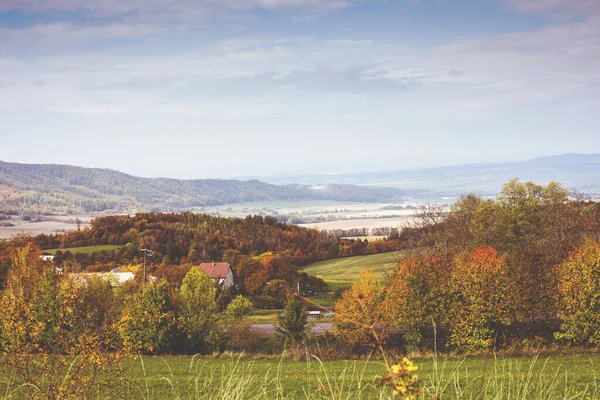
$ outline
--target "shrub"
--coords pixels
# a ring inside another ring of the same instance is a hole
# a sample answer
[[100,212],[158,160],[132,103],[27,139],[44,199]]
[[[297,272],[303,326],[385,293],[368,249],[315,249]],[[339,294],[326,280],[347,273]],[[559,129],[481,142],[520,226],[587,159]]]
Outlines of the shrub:
[[175,314],[168,293],[168,286],[163,282],[144,285],[142,291],[135,294],[127,300],[124,313],[119,323],[119,329],[125,349],[134,353],[154,354],[166,350],[169,345],[169,339],[175,329]]

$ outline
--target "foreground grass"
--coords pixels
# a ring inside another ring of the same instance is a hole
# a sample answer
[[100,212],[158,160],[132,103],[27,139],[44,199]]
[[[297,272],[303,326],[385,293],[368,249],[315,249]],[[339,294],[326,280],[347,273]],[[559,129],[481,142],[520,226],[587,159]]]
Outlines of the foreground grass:
[[79,254],[77,253],[86,254],[90,254],[103,251],[111,252],[124,246],[120,245],[97,245],[95,246],[88,246],[71,248],[57,249],[44,250],[44,252],[53,255],[55,255],[57,251],[65,252],[68,251],[73,254]]
[[[380,363],[372,361],[336,361],[320,362],[316,357],[307,357],[306,361],[251,359],[232,356],[210,357],[147,357],[128,361],[127,365],[129,381],[113,382],[113,386],[103,390],[99,398],[175,399],[391,399],[391,391],[379,384],[384,368]],[[461,360],[416,361],[421,369],[421,380],[425,389],[424,399],[442,398],[448,399],[598,399],[600,394],[597,388],[600,376],[600,355],[570,355],[545,357],[469,359]],[[5,379],[0,385],[0,399],[19,398],[13,384],[7,391]]]
[[334,290],[340,287],[346,286],[358,280],[360,272],[366,269],[371,269],[378,279],[383,279],[389,273],[393,272],[396,267],[397,260],[402,256],[403,252],[391,252],[360,256],[349,257],[324,261],[312,264],[302,268],[302,272],[321,278],[329,284],[330,289]]

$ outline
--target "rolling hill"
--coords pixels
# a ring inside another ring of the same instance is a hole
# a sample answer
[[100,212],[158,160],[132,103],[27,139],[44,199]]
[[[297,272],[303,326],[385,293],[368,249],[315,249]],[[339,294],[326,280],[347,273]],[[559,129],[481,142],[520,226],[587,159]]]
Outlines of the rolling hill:
[[562,155],[543,157],[519,162],[479,164],[468,164],[444,167],[367,173],[324,175],[304,175],[274,178],[261,178],[265,181],[276,184],[283,184],[291,182],[298,182],[303,184],[328,183],[363,185],[370,185],[379,187],[400,188],[408,190],[431,190],[435,188],[438,193],[443,193],[447,195],[455,195],[470,192],[487,195],[496,195],[504,183],[516,177],[524,181],[531,180],[541,184],[551,181],[561,182],[565,187],[572,188],[576,187],[582,191],[594,193],[600,192],[600,154],[566,154]]
[[309,185],[276,185],[253,180],[228,180],[210,179],[182,180],[163,178],[140,178],[109,169],[87,168],[64,165],[25,164],[0,162],[0,212],[14,212],[33,211],[45,213],[108,212],[164,211],[176,211],[191,210],[208,206],[246,202],[277,200],[327,200],[361,202],[378,202],[397,201],[409,192],[392,188],[375,188],[343,184]]

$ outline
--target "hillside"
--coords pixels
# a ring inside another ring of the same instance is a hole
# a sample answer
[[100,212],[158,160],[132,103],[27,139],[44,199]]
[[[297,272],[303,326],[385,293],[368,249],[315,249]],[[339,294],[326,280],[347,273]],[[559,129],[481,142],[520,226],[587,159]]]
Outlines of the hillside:
[[504,183],[515,177],[519,177],[523,181],[531,180],[540,183],[546,183],[550,181],[557,181],[569,188],[576,187],[583,191],[593,193],[600,191],[600,154],[565,154],[561,155],[543,157],[519,162],[468,164],[453,166],[407,170],[350,174],[322,175],[310,175],[275,178],[262,178],[266,181],[275,184],[284,184],[290,182],[298,182],[304,184],[329,183],[348,184],[375,185],[379,187],[393,187],[416,190],[430,190],[434,188],[441,193],[448,195],[458,195],[470,192],[475,192],[488,195],[496,195]]
[[9,212],[35,211],[45,213],[57,213],[95,212],[174,211],[193,210],[208,206],[248,202],[278,200],[326,200],[364,202],[397,201],[407,192],[392,188],[376,188],[339,184],[329,184],[316,187],[307,185],[276,185],[253,180],[246,181],[209,179],[185,180],[162,178],[140,178],[109,169],[87,168],[64,165],[49,165],[9,163],[0,161],[0,211]]
[[359,280],[360,272],[367,269],[372,270],[378,278],[383,279],[394,271],[398,260],[404,254],[401,252],[389,252],[387,253],[373,254],[333,259],[314,263],[302,268],[302,272],[318,277],[322,279],[333,287],[346,286]]

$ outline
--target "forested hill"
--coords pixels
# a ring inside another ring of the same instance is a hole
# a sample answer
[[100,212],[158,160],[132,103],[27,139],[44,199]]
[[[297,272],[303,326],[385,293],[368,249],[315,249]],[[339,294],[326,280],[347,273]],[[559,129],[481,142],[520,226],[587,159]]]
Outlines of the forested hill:
[[0,211],[9,212],[35,211],[45,213],[57,212],[64,213],[109,211],[118,212],[153,211],[176,211],[189,210],[206,206],[258,201],[279,200],[328,200],[366,202],[391,201],[399,200],[407,192],[391,188],[378,188],[350,185],[330,184],[317,187],[302,185],[275,185],[253,180],[246,181],[209,179],[185,180],[162,178],[140,178],[109,169],[87,168],[66,165],[9,163],[0,161]]

